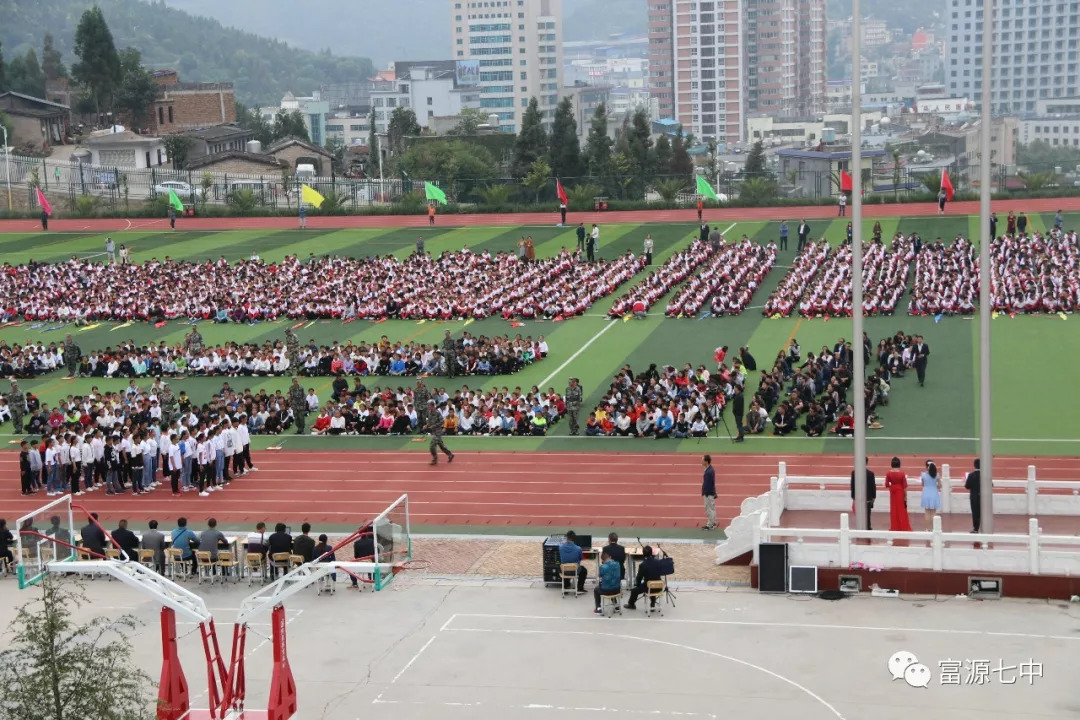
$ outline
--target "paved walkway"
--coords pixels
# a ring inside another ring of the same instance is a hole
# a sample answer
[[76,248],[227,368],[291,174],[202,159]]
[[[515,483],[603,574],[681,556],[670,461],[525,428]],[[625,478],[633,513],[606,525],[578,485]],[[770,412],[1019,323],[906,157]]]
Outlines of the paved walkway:
[[[531,579],[539,583],[542,578],[542,555],[541,542],[536,539],[450,539],[413,536],[413,554],[415,559],[429,564],[423,571],[410,571],[410,575],[425,576],[475,576],[479,578],[498,578]],[[666,551],[675,559],[675,580],[743,585],[749,584],[749,566],[717,566],[715,562],[715,545],[700,543],[674,543],[665,546]],[[591,562],[587,565],[591,577],[595,574],[595,566]]]
[[[708,223],[762,220],[831,218],[837,215],[837,206],[831,205],[745,208],[741,207],[707,209],[703,216]],[[599,223],[697,223],[696,209],[593,212],[572,212],[568,217],[568,225]],[[428,227],[426,212],[418,215],[308,216],[307,224],[310,229],[382,228],[387,227]],[[558,220],[557,212],[545,213],[477,214],[451,214],[437,216],[437,227],[554,225]],[[275,217],[178,218],[177,230],[198,231],[249,229],[292,229],[297,227],[297,219],[290,216]],[[50,220],[50,232],[107,232],[168,230],[168,219],[71,219]],[[1040,198],[1034,199],[994,201],[993,209],[1006,214],[1010,209],[1021,208],[1029,213],[1080,210],[1080,198]],[[935,202],[917,203],[883,204],[866,203],[863,217],[930,216],[938,214]],[[39,220],[0,220],[0,233],[26,233],[40,230]],[[949,203],[947,215],[962,216],[977,214],[980,208],[977,200]]]

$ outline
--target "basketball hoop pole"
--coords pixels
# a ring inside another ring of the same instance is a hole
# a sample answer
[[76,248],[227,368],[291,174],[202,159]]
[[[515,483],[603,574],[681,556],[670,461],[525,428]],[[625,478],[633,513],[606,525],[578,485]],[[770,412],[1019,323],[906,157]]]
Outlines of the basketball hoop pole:
[[178,657],[176,623],[175,611],[168,607],[161,608],[161,630],[163,662],[159,685],[157,720],[179,720],[189,711],[189,695],[187,682]]

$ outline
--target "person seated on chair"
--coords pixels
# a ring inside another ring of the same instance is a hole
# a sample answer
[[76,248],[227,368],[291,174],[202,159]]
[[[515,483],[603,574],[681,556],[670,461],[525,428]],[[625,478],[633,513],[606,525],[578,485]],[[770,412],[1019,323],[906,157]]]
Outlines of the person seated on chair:
[[303,557],[305,562],[311,562],[313,558],[313,553],[315,545],[314,539],[310,537],[311,525],[306,522],[301,525],[302,535],[294,539],[294,553]]
[[[314,546],[313,553],[313,559],[319,562],[332,562],[336,561],[336,557],[331,545],[328,544],[328,536],[325,534],[320,534],[318,538],[318,543]],[[331,573],[331,578],[332,582],[336,582],[336,573]]]
[[212,561],[217,561],[219,548],[228,548],[229,544],[225,536],[221,531],[217,530],[217,522],[215,518],[209,518],[207,522],[207,529],[200,534],[198,550],[209,552]]
[[[646,593],[648,582],[662,579],[660,561],[654,557],[652,546],[644,546],[643,551],[643,559],[638,569],[635,585],[630,594],[629,602],[625,605],[625,609],[636,609],[636,602],[638,597]],[[650,607],[655,605],[655,600],[652,598]]]
[[[272,559],[273,555],[281,553],[287,553],[291,554],[293,550],[293,538],[286,530],[287,526],[283,523],[277,523],[275,526],[275,532],[268,537],[267,542],[267,556]],[[270,569],[271,578],[277,579],[277,570],[271,562]]]
[[[576,533],[571,530],[566,533],[565,540],[559,547],[560,564],[566,564],[575,563],[578,565],[577,576],[577,590],[579,593],[584,592],[584,588],[587,575],[587,571],[582,562],[583,555],[582,550],[576,543]],[[564,587],[567,587],[564,582]]]
[[157,520],[153,519],[149,521],[149,530],[142,535],[141,545],[142,549],[150,550],[154,550],[154,567],[158,573],[164,575],[165,571],[165,535],[157,529],[159,524]]
[[255,554],[263,556],[264,560],[267,552],[268,537],[266,533],[266,523],[261,521],[257,523],[255,531],[249,534],[246,541],[246,553],[250,555]]
[[105,555],[105,549],[106,537],[104,532],[97,522],[98,517],[97,513],[91,513],[91,520],[81,531],[82,546],[98,555],[93,558],[98,559]]
[[192,551],[192,541],[198,542],[198,539],[194,532],[187,527],[187,520],[184,516],[177,519],[177,527],[171,531],[171,544],[172,548],[181,550],[181,557],[183,561],[191,563],[190,573],[195,574],[197,561]]
[[621,579],[620,566],[616,563],[605,549],[601,556],[602,563],[599,570],[598,586],[594,588],[595,614],[602,614],[602,595],[612,595],[621,593]]
[[127,520],[121,519],[118,524],[118,528],[111,534],[118,547],[116,548],[123,551],[121,559],[125,559],[132,562],[138,562],[138,551],[140,543],[139,539],[128,527]]
[[[375,539],[372,527],[369,525],[361,529],[361,536],[353,543],[353,556],[356,561],[374,562],[375,556]],[[359,587],[356,575],[352,575],[351,580],[351,589],[358,589]]]
[[14,557],[11,548],[15,542],[15,538],[7,526],[5,519],[0,519],[0,559],[4,559],[8,562],[10,570],[10,565],[14,564]]
[[620,567],[620,580],[625,579],[626,575],[626,552],[625,547],[618,543],[619,539],[617,534],[613,532],[608,535],[609,544],[603,548],[603,552],[608,554]]

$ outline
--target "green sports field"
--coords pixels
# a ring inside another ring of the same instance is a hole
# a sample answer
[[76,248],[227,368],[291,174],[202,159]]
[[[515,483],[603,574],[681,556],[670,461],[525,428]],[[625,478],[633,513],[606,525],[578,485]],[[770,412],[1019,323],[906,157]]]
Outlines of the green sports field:
[[[550,343],[550,356],[517,375],[486,379],[484,386],[553,386],[562,392],[570,375],[580,377],[586,393],[586,412],[601,397],[613,373],[628,362],[636,372],[650,364],[711,364],[714,347],[748,345],[763,368],[794,335],[806,353],[852,335],[850,320],[766,319],[758,308],[783,276],[794,254],[794,237],[752,302],[752,307],[737,318],[667,319],[661,316],[667,301],[658,302],[647,320],[611,321],[604,317],[615,296],[600,301],[585,316],[558,323],[533,321],[518,329],[499,318],[470,323],[473,334],[543,334]],[[995,451],[1018,455],[1080,455],[1080,371],[1080,317],[1001,317],[993,321],[994,427]],[[897,330],[923,334],[933,350],[925,389],[911,377],[895,380],[890,404],[883,412],[883,429],[870,432],[870,452],[965,453],[976,449],[978,320],[959,318],[914,318],[900,312],[894,317],[866,319],[867,330],[874,341]],[[114,240],[131,248],[134,263],[167,256],[177,259],[244,258],[255,252],[268,261],[290,254],[409,255],[415,244],[417,229],[115,233]],[[713,452],[788,453],[845,452],[851,442],[834,438],[750,437],[742,446],[718,441],[664,441],[567,437],[563,422],[546,438],[454,438],[454,444],[462,449],[651,451],[660,449],[698,451],[706,444]],[[533,236],[539,258],[575,245],[574,228],[532,227],[422,228],[428,250],[434,253],[467,245],[474,250],[513,251],[521,234]],[[301,341],[370,340],[386,335],[392,340],[436,343],[447,329],[460,333],[466,320],[444,322],[387,321],[382,323],[322,321],[297,331]],[[0,339],[11,345],[31,340],[60,343],[70,330],[83,350],[100,349],[130,338],[138,343],[181,340],[188,327],[174,321],[162,329],[140,324],[116,330],[116,324],[104,324],[87,332],[71,327],[44,333],[24,326],[0,329]],[[103,252],[104,234],[0,234],[0,259],[5,262],[61,261],[75,254],[84,257]],[[610,257],[630,249],[639,253],[646,232],[655,240],[654,262],[658,264],[697,234],[697,226],[666,224],[601,226],[600,255]],[[973,235],[976,217],[882,218],[883,234],[918,231],[926,241]],[[209,345],[227,341],[256,342],[283,337],[285,323],[214,326],[205,322],[199,327]],[[59,372],[23,384],[47,403],[100,386],[120,389],[127,381],[65,380]],[[411,438],[317,438],[288,436],[287,448],[419,448]],[[729,238],[745,234],[762,243],[776,237],[776,224],[757,221],[721,225]],[[173,382],[201,402],[220,386],[220,379],[190,378]],[[812,233],[838,243],[843,237],[846,219],[811,221]],[[288,379],[235,378],[233,387],[285,389]],[[1032,230],[1046,229],[1053,216],[1029,215]],[[330,378],[313,378],[304,382],[327,396]],[[1080,215],[1067,216],[1066,228],[1080,224]],[[383,378],[369,378],[368,386],[385,382]],[[278,442],[259,438],[257,446]]]

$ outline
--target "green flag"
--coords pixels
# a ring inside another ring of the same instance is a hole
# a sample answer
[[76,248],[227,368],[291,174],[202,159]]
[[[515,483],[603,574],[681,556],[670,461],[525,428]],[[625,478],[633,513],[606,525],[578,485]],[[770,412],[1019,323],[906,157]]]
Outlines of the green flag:
[[447,202],[445,192],[431,183],[425,181],[425,187],[426,199],[440,202],[445,205]]
[[704,176],[698,174],[697,179],[697,183],[696,190],[698,194],[713,200],[719,201],[719,197]]
[[175,191],[170,189],[169,192],[169,205],[173,208],[178,212],[183,212],[184,206],[182,202],[178,196]]

